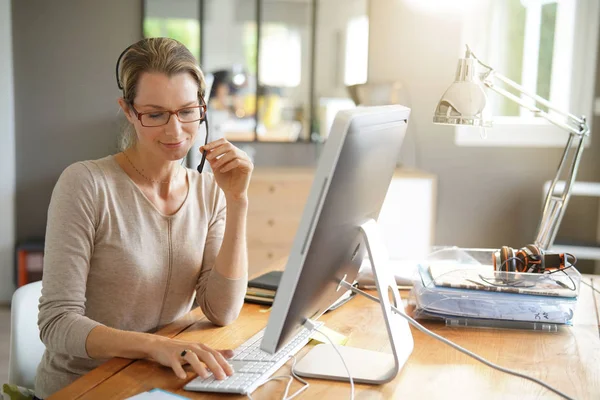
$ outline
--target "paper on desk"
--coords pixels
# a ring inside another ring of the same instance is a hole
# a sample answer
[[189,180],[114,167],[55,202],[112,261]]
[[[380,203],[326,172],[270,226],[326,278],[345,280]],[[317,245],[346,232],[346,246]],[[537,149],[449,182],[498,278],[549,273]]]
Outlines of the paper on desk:
[[[421,280],[416,280],[413,287],[417,308],[436,313],[451,316],[506,320],[558,323],[563,324],[569,323],[573,317],[576,301],[549,298],[543,302],[536,301],[535,297],[529,295],[494,292],[474,291],[459,289],[441,289],[434,286],[425,286]],[[431,278],[426,271],[421,271],[423,279]]]
[[315,341],[316,343],[320,343],[331,344],[327,338],[328,337],[335,344],[341,345],[345,345],[349,338],[335,331],[330,329],[323,325],[319,329],[319,331],[324,332],[327,337],[326,337],[321,333],[315,330],[311,335],[311,341]]
[[[395,277],[396,283],[399,286],[412,286],[412,281],[418,274],[418,266],[421,261],[415,260],[407,260],[391,259],[387,261],[387,266]],[[360,287],[363,288],[377,285],[376,284],[371,266],[370,258],[365,258],[362,263],[357,277],[357,281]]]
[[453,288],[499,292],[573,298],[577,297],[576,282],[566,273],[565,275],[529,274],[513,275],[521,282],[523,286],[515,286],[506,285],[500,280],[496,285],[497,278],[502,277],[501,273],[495,273],[493,265],[458,264],[453,262],[429,262],[429,273],[435,285]]
[[141,393],[127,399],[128,400],[171,400],[180,399],[178,400],[184,399],[189,400],[189,398],[185,397],[165,391],[161,389],[156,388],[149,391]]

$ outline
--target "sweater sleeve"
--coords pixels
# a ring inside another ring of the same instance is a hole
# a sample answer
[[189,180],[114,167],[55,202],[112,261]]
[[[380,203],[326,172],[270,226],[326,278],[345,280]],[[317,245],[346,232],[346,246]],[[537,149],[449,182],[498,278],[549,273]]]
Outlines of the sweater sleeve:
[[213,181],[214,189],[214,203],[212,217],[209,223],[204,252],[202,267],[196,287],[196,295],[197,301],[206,317],[214,324],[224,326],[234,321],[238,316],[243,305],[247,284],[247,277],[232,279],[225,277],[213,269],[215,262],[223,241],[226,219],[226,201],[223,193]]
[[40,331],[40,337],[48,350],[83,358],[89,358],[86,348],[87,337],[92,328],[102,324],[85,317],[86,286],[94,244],[95,233],[97,220],[96,207],[97,192],[92,174],[83,163],[77,163],[66,168],[60,177],[53,191],[48,212],[45,246],[42,294],[39,304],[38,324]]

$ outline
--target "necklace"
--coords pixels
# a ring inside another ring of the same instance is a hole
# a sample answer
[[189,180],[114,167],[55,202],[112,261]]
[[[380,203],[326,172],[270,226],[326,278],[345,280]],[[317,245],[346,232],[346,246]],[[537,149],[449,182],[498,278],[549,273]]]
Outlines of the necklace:
[[159,181],[149,178],[145,175],[139,170],[136,167],[127,155],[125,151],[123,151],[123,153],[125,157],[131,166],[135,169],[137,173],[145,179],[152,183],[167,184],[171,182],[177,178],[180,170],[182,168],[178,168],[177,172],[173,178],[169,180],[165,181]]

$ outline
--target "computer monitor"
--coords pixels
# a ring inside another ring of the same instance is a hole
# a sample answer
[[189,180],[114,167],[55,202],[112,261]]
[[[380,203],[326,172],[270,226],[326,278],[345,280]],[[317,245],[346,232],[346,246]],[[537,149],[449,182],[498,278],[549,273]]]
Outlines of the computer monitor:
[[[340,281],[353,282],[366,255],[369,245],[362,227],[368,221],[377,220],[400,155],[400,150],[406,131],[410,109],[397,105],[375,107],[362,107],[339,112],[335,119],[321,155],[307,202],[274,301],[261,344],[261,349],[272,354],[277,351],[303,329],[306,319],[316,320],[346,291],[340,287]],[[392,346],[397,363],[403,364],[412,350],[412,337],[405,320],[395,321],[394,327],[388,321],[388,333],[396,339]],[[379,378],[354,379],[358,382],[379,383],[392,379],[401,365],[394,371],[381,373]],[[318,376],[339,379],[344,377]],[[389,301],[386,289],[385,298]]]

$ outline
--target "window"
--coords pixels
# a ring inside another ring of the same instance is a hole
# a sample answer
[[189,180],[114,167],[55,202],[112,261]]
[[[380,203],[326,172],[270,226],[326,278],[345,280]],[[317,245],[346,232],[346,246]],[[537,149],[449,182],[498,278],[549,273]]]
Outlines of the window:
[[[264,23],[261,27],[260,77],[262,85],[281,87],[297,87],[301,80],[301,40],[299,32],[282,24]],[[256,73],[256,51],[257,29],[255,22],[247,22],[244,27],[244,52],[247,64],[251,73]]]
[[[599,4],[598,0],[504,0],[490,2],[488,23],[480,24],[479,33],[484,40],[477,40],[474,36],[478,30],[472,30],[465,41],[474,40],[478,45],[474,49],[477,56],[500,73],[523,86],[526,92],[538,95],[548,100],[559,109],[577,115],[585,115],[591,123],[593,91],[596,64],[594,57],[597,48]],[[494,128],[486,131],[487,139],[482,139],[479,129],[457,127],[456,143],[460,145],[475,146],[500,146],[563,147],[569,134],[542,118],[534,117],[532,113],[510,100],[487,89],[488,105],[494,120]],[[495,78],[494,83],[535,106],[533,100],[503,85]],[[547,111],[545,107],[538,105],[542,110]]]
[[368,35],[369,31],[368,18],[364,15],[350,20],[347,25],[346,36],[344,85],[348,86],[367,82],[368,57]]
[[223,137],[236,142],[254,141],[287,142],[323,141],[327,136],[325,115],[329,115],[339,104],[339,99],[351,103],[346,84],[365,83],[368,58],[368,33],[367,0],[143,0],[143,37],[170,37],[178,40],[188,47],[201,63],[201,67],[211,85],[208,99],[210,134],[213,139]]
[[144,19],[144,38],[155,37],[170,37],[184,44],[199,61],[200,54],[200,24],[198,19],[166,18],[149,17]]
[[259,67],[261,83],[268,86],[283,87],[296,87],[300,85],[301,79],[301,40],[299,31],[282,24],[264,23],[261,29],[261,46]]

